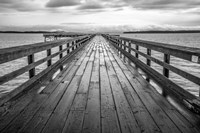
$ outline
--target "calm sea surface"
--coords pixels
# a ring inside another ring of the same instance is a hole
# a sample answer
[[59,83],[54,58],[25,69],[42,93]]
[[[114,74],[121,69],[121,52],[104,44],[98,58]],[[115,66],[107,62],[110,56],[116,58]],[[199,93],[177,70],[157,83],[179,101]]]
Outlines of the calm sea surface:
[[[42,34],[9,34],[1,34],[0,32],[0,49],[5,48],[17,46],[31,44],[39,42],[43,42],[44,39]],[[24,58],[18,59],[7,63],[1,64],[0,65],[0,76],[2,76],[13,71],[18,69],[22,67],[27,65],[27,59],[25,56]],[[12,90],[20,85],[24,82],[27,81],[28,77],[28,73],[26,73],[16,78],[15,79],[3,84],[4,85],[0,85],[0,97],[1,95],[1,94],[6,93]]]
[[[121,36],[138,39],[153,41],[172,44],[191,47],[200,48],[200,34],[193,34],[121,34]],[[0,34],[0,49],[3,48],[17,46],[35,43],[44,41],[42,34]],[[172,57],[171,58],[171,64],[183,70],[193,74],[199,77],[200,77],[200,65],[198,64],[192,63]],[[12,61],[8,63],[0,64],[0,76],[4,75],[20,68],[27,65],[27,58],[25,57],[20,59]],[[173,73],[170,73],[170,78],[176,83],[185,89],[196,95],[200,94],[199,93],[199,86]],[[0,94],[3,94],[8,92],[15,88],[24,82],[28,80],[28,73],[26,73],[0,86]],[[152,56],[153,56],[158,59],[162,60],[163,56],[162,54],[158,52],[152,51]],[[162,67],[152,62],[152,67],[155,68],[158,72],[162,73]],[[45,56],[46,56],[46,52],[41,52],[37,54],[36,55],[36,61]],[[43,69],[45,68],[46,64],[43,64],[36,68],[36,73],[38,73]],[[139,58],[145,62],[145,61],[146,60],[141,57]],[[141,49],[139,50],[143,51],[146,49]]]

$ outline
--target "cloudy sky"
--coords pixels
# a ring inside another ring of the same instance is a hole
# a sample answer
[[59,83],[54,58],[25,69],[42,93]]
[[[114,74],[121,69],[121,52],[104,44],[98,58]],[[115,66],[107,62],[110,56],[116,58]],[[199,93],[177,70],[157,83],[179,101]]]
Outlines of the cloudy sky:
[[184,29],[191,30],[200,29],[200,0],[0,0],[0,30],[54,30],[77,31],[90,31],[88,32],[111,31],[115,32],[118,31],[145,30],[175,30]]

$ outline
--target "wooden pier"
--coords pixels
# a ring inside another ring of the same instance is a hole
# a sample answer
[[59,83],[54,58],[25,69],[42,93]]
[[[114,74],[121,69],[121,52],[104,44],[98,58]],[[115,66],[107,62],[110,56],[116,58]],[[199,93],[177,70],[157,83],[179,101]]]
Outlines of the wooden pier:
[[[200,101],[198,97],[191,94],[168,79],[169,75],[169,70],[177,72],[182,76],[200,85],[200,79],[191,74],[187,74],[176,68],[176,69],[170,65],[170,55],[177,56],[193,62],[199,63],[200,51],[193,49],[182,49],[179,47],[170,46],[137,40],[130,39],[117,36],[103,35],[85,35],[66,40],[58,40],[18,47],[4,49],[0,50],[0,64],[26,56],[28,59],[28,65],[18,70],[0,77],[0,85],[28,71],[30,79],[28,81],[6,95],[0,98],[0,133],[14,133],[18,132],[29,133],[41,133],[109,133],[153,133],[157,132],[162,133],[200,133]],[[163,65],[163,75],[154,71],[151,67],[151,62],[156,60],[151,55],[151,50],[157,50],[165,53],[164,61],[156,61],[160,64]],[[47,61],[47,68],[39,74],[35,74],[35,67]],[[34,54],[41,51],[46,51],[46,57],[38,61],[34,61]],[[150,79],[154,79],[161,86],[162,90],[161,95],[149,82]],[[138,71],[138,67],[142,69],[149,76],[145,80]],[[147,59],[146,64],[139,62],[138,55],[144,55]],[[139,46],[147,47],[147,53],[145,54],[139,51]],[[59,46],[59,51],[52,54],[51,48]],[[53,64],[52,58],[59,55],[59,60]],[[62,70],[55,78],[51,78],[57,70]],[[137,45],[134,49],[132,44]],[[188,103],[191,106],[187,107]],[[132,51],[135,52],[133,56]],[[134,63],[137,67],[132,65]]]

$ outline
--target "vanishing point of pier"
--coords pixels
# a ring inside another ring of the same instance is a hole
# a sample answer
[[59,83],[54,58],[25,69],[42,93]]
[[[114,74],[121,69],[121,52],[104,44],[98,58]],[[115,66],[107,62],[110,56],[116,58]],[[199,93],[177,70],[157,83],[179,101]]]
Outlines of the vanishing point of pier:
[[[179,69],[174,66],[170,65],[170,56],[172,56],[196,63],[200,63],[200,50],[178,46],[167,45],[121,37],[104,34],[90,34],[86,35],[80,34],[75,35],[59,34],[45,34],[45,42],[29,45],[3,49],[0,50],[0,64],[27,56],[28,65],[24,67],[0,77],[0,84],[3,84],[26,72],[29,72],[29,80],[9,93],[0,98],[0,133],[14,133],[18,132],[29,133],[29,132],[36,133],[81,133],[144,133],[200,133],[200,99],[174,83],[168,78],[171,71],[191,81],[200,86],[200,78]],[[159,73],[151,67],[152,60],[163,67],[163,74]],[[151,56],[151,50],[160,51],[163,55],[163,60],[159,60]],[[33,54],[42,51],[47,51],[43,59],[36,61]],[[48,67],[36,75],[35,67],[45,62]],[[154,80],[161,88],[161,92],[157,91],[150,83],[150,80]],[[138,72],[140,68],[146,75],[146,79]],[[51,49],[58,46],[59,50],[54,54]],[[53,64],[52,59],[58,55],[59,60]],[[140,61],[139,56],[145,57],[147,61]],[[59,70],[61,72],[53,78],[54,73]],[[145,52],[140,51],[140,47],[146,48]],[[74,37],[70,39],[62,39],[65,37]]]

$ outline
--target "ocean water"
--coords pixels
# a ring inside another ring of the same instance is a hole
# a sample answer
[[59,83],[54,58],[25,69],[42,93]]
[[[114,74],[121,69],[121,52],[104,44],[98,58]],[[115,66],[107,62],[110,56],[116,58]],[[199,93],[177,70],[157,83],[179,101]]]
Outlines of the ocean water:
[[[10,33],[6,34],[0,33],[0,49],[5,48],[17,46],[24,45],[26,45],[41,42],[45,41],[42,34],[12,34]],[[6,63],[0,64],[0,76],[2,76],[4,75],[20,68],[27,65],[27,57],[25,57]],[[23,83],[28,80],[28,72],[27,72],[22,75],[2,85],[0,85],[0,96],[4,94],[9,92]],[[36,71],[38,71],[42,70],[43,67],[44,69],[44,65],[39,67],[38,67]],[[37,55],[36,60],[40,59],[39,58]]]
[[[138,39],[153,41],[172,44],[176,45],[200,48],[200,34],[193,34],[123,34],[119,35],[121,36]],[[24,45],[31,44],[44,41],[43,35],[41,34],[0,34],[0,49],[3,48]],[[174,57],[171,57],[171,64],[189,73],[191,73],[198,77],[200,77],[200,65],[195,63],[190,63],[192,62],[182,60]],[[197,96],[199,95],[199,86],[183,78],[178,75],[171,72],[170,73],[170,79],[177,84],[187,90],[193,94]],[[7,63],[1,64],[0,65],[0,76],[4,75],[20,68],[27,65],[27,57],[23,57],[25,58],[18,59]],[[0,85],[0,96],[9,92],[20,85],[24,82],[28,80],[28,73],[24,73],[24,74],[2,85]],[[158,59],[163,60],[163,54],[155,51],[152,51],[152,56]],[[35,58],[36,61],[45,57],[46,55],[46,51],[42,52],[40,52],[36,54],[35,53],[36,60]],[[37,67],[36,68],[36,74],[40,72],[44,69],[46,68],[46,63],[44,63]],[[162,73],[162,67],[152,62],[152,67],[159,72]],[[53,48],[52,53],[56,52],[59,48]],[[146,60],[140,56],[139,58],[144,62],[146,62]],[[57,57],[53,59],[53,62],[57,62],[55,61],[58,60],[58,57]],[[144,49],[140,48],[140,51],[146,52],[146,49]]]
[[[184,33],[180,34],[121,34],[120,36],[137,39],[152,41],[157,42],[183,46],[196,48],[200,48],[200,33],[187,33],[183,34]],[[184,71],[194,75],[198,77],[200,77],[200,64],[194,63],[177,58],[173,56],[171,56],[170,59],[170,64]],[[200,86],[172,72],[170,72],[170,74],[169,78],[174,82],[191,93],[197,96],[199,96],[199,94]],[[156,59],[163,60],[163,58],[164,58],[162,53],[158,52],[152,50],[152,56],[156,58]],[[163,69],[161,66],[153,62],[151,62],[151,67],[153,68],[160,73],[162,73]],[[139,58],[145,63],[146,63],[146,59],[140,56]],[[144,48],[140,48],[140,51],[145,52],[146,52],[146,49]]]

